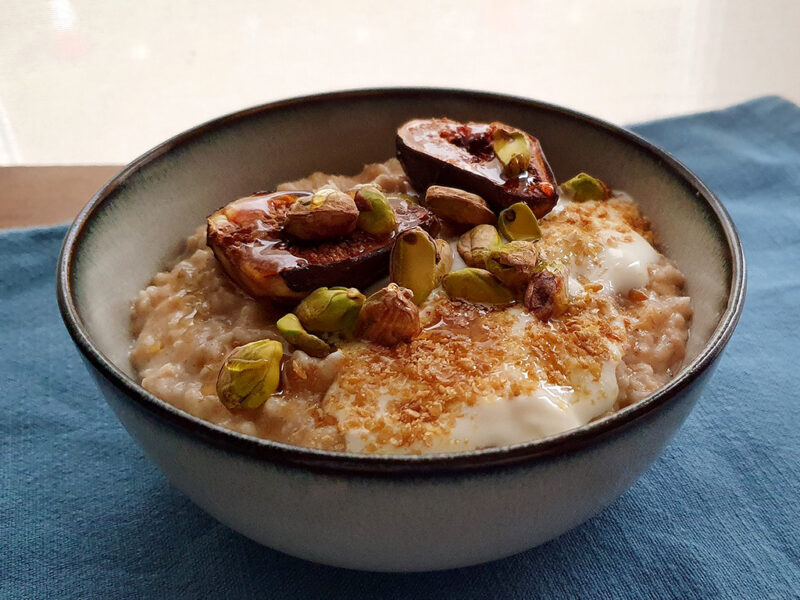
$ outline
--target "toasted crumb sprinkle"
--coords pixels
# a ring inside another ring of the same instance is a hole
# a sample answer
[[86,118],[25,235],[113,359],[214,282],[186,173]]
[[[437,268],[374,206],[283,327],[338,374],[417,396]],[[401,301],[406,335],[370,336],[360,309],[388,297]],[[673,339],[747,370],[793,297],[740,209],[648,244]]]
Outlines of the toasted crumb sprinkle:
[[[420,444],[430,446],[434,436],[447,435],[464,408],[485,398],[517,396],[535,391],[542,382],[569,386],[571,374],[582,369],[598,380],[604,362],[620,356],[618,347],[625,338],[624,327],[611,302],[600,294],[587,294],[575,299],[570,309],[562,318],[543,323],[523,312],[520,307],[496,310],[483,310],[438,294],[426,313],[427,323],[421,334],[410,343],[389,348],[355,341],[344,346],[345,359],[335,388],[324,399],[325,410],[346,417],[341,426],[348,430],[364,429],[374,435],[376,444],[408,448]],[[523,320],[525,325],[514,336],[515,322]],[[383,406],[380,398],[392,397]]]

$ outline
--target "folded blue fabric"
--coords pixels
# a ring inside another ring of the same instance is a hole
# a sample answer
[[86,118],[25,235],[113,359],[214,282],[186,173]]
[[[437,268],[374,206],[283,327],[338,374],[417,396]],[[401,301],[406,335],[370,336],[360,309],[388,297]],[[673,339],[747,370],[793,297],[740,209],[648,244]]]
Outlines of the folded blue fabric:
[[275,598],[521,598],[548,597],[623,598],[798,597],[800,590],[800,424],[798,419],[800,296],[800,108],[773,96],[716,112],[654,122],[632,128],[687,164],[721,197],[740,229],[749,263],[749,291],[744,315],[715,376],[688,421],[654,466],[621,499],[588,523],[539,548],[487,565],[441,573],[394,575],[352,572],[308,563],[260,546],[215,522],[173,489],[133,443],[98,394],[61,322],[55,302],[54,271],[64,227],[12,231],[0,234],[0,408],[0,598],[244,598],[256,596]]

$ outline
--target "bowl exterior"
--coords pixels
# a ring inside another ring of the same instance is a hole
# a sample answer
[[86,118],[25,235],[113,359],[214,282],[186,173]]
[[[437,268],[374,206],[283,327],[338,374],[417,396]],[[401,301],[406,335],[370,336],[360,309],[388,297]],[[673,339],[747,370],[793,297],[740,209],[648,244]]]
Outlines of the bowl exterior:
[[321,473],[268,462],[252,456],[227,451],[198,439],[189,432],[154,417],[86,362],[106,400],[134,440],[159,467],[172,484],[217,520],[255,541],[297,557],[329,565],[362,570],[396,572],[437,570],[468,566],[502,558],[542,544],[583,523],[622,495],[657,457],[690,412],[713,369],[708,369],[662,410],[652,412],[643,420],[571,453],[507,467],[470,471],[444,476],[410,476],[388,477]]
[[[347,92],[292,100],[247,110],[206,124],[162,144],[134,162],[95,196],[68,233],[59,263],[59,304],[68,328],[109,404],[131,435],[176,487],[215,518],[254,540],[293,555],[331,565],[380,571],[414,571],[460,567],[508,556],[549,540],[580,524],[620,496],[655,459],[689,413],[739,318],[744,299],[744,258],[735,230],[719,201],[687,170],[651,145],[615,127],[566,110],[523,99],[453,90],[401,90]],[[630,191],[664,239],[666,252],[686,275],[695,313],[687,353],[689,365],[660,391],[612,416],[554,438],[508,448],[415,461],[408,459],[378,461],[287,447],[221,430],[175,409],[138,386],[128,358],[130,302],[159,269],[166,267],[168,251],[221,205],[235,198],[320,169],[326,172],[356,172],[364,163],[384,159],[393,152],[391,141],[373,133],[392,130],[408,118],[445,114],[461,120],[502,120],[537,133],[559,179],[585,169]]]

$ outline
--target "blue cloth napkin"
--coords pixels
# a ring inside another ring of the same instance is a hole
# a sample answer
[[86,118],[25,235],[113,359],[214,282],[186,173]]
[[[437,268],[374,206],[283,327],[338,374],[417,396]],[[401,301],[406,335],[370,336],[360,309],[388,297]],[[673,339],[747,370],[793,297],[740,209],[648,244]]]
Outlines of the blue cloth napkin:
[[633,129],[685,162],[722,198],[740,229],[749,263],[749,291],[744,315],[712,381],[688,421],[656,463],[621,499],[586,524],[545,545],[504,560],[472,568],[437,573],[392,575],[354,572],[312,564],[257,545],[213,520],[175,491],[141,453],[106,406],[84,368],[60,320],[55,299],[54,270],[65,227],[10,231],[0,234],[0,409],[0,598],[248,598],[523,598],[546,597],[595,598],[786,598],[800,595],[800,423],[798,419],[800,332],[800,107],[770,96],[724,110],[641,125]]

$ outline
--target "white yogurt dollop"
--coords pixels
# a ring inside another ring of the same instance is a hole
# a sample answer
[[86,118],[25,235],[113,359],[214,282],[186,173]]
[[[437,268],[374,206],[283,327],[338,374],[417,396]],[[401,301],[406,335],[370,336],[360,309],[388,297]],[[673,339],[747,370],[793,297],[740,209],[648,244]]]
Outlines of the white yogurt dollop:
[[461,442],[465,448],[478,448],[510,445],[547,437],[581,426],[611,409],[618,395],[618,389],[615,374],[616,362],[609,362],[604,365],[600,379],[595,381],[589,373],[579,372],[574,374],[570,386],[560,386],[544,383],[533,393],[508,398],[502,397],[486,399],[464,409],[464,413],[458,418],[450,436],[455,443]]
[[[632,241],[621,241],[617,232],[609,232],[607,242],[594,261],[586,265],[580,265],[570,264],[570,274],[574,276],[582,275],[591,281],[602,284],[608,291],[625,295],[632,289],[646,286],[649,279],[649,266],[659,260],[660,255],[642,236],[635,232],[627,234],[632,237]],[[569,289],[573,293],[573,284]]]

